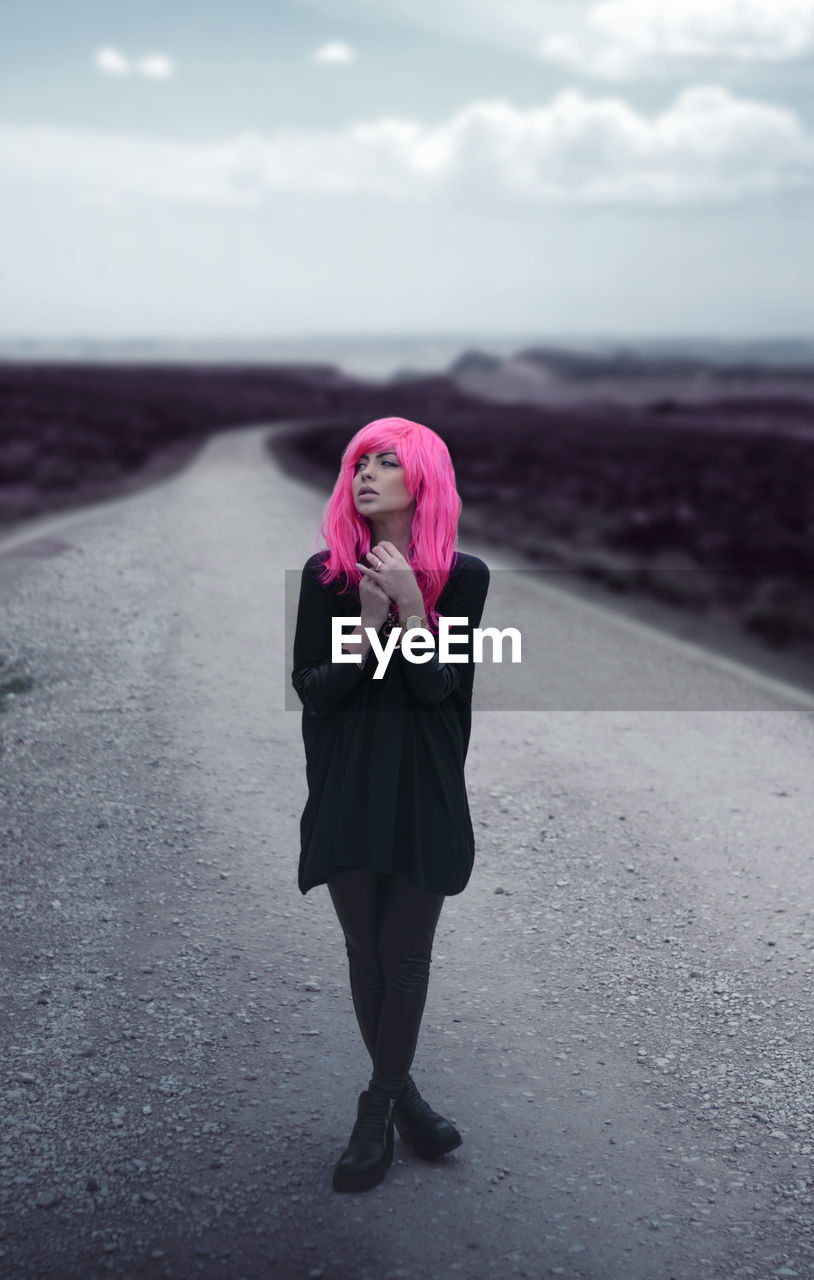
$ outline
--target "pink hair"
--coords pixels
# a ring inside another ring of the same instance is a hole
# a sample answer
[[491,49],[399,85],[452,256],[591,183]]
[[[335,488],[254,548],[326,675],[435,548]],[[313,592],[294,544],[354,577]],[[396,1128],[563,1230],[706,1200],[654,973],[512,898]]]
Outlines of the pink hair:
[[352,582],[357,588],[362,576],[356,565],[372,547],[371,524],[356,508],[353,500],[352,481],[356,464],[362,455],[393,448],[403,469],[407,491],[415,501],[407,559],[416,577],[430,628],[437,630],[438,615],[434,607],[448,579],[455,553],[458,521],[462,504],[456,488],[454,471],[447,446],[436,433],[424,425],[399,417],[386,417],[369,422],[352,437],[342,454],[339,474],[330,498],[324,509],[318,535],[326,542],[329,552],[318,578],[325,585],[343,574],[343,594]]

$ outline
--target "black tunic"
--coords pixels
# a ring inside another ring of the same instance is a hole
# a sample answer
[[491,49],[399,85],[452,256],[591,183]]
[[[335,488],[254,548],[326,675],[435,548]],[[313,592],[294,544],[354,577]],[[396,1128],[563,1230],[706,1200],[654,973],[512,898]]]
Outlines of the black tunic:
[[308,794],[300,825],[301,841],[298,880],[303,895],[342,867],[366,867],[378,872],[402,871],[415,886],[447,895],[459,894],[469,881],[474,859],[474,839],[464,779],[464,765],[470,737],[473,680],[472,629],[480,624],[489,583],[489,568],[477,557],[456,551],[449,578],[435,607],[441,615],[468,618],[468,626],[454,625],[449,638],[462,637],[451,651],[465,656],[466,662],[439,662],[436,646],[428,663],[413,663],[397,648],[381,680],[373,678],[378,663],[372,648],[363,663],[331,663],[331,616],[359,617],[361,609],[357,588],[340,593],[341,577],[323,588],[316,577],[327,550],[312,555],[303,568],[294,648],[292,682],[303,704],[302,722]]

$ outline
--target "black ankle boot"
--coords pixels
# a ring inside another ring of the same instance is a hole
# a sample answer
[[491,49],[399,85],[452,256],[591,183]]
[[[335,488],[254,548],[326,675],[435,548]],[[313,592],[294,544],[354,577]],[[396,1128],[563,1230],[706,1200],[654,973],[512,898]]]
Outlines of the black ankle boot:
[[360,1094],[358,1104],[358,1113],[348,1146],[336,1166],[333,1177],[333,1188],[338,1191],[357,1191],[371,1188],[382,1181],[393,1158],[393,1098],[385,1093],[368,1089]]
[[408,1074],[405,1086],[395,1099],[393,1111],[394,1123],[403,1141],[413,1147],[417,1155],[426,1160],[436,1160],[462,1144],[462,1137],[452,1123],[434,1111],[421,1096],[412,1078]]

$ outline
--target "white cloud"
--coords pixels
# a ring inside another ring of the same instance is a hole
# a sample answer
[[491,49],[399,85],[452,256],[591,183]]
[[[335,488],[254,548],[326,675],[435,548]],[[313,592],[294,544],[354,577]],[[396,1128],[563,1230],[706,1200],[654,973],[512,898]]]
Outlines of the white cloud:
[[116,48],[108,46],[99,49],[94,56],[94,66],[104,74],[120,76],[129,74],[131,69],[129,60]]
[[604,0],[591,8],[574,32],[559,32],[543,38],[538,47],[542,57],[586,74],[611,79],[622,79],[637,75],[658,75],[697,66],[698,62],[779,63],[814,58],[814,0]]
[[540,107],[518,108],[504,100],[474,101],[435,126],[390,116],[332,131],[280,131],[272,135],[246,134],[215,143],[166,143],[136,137],[21,126],[0,127],[0,171],[13,183],[50,181],[87,199],[134,197],[224,207],[273,207],[284,193],[380,196],[397,201],[532,205],[621,205],[651,207],[730,203],[756,194],[769,195],[795,190],[814,191],[814,139],[791,110],[738,97],[718,85],[688,87],[662,112],[649,117],[618,97],[589,97],[571,88]]
[[145,78],[157,80],[167,80],[175,75],[175,62],[166,54],[156,53],[136,58],[129,58],[112,45],[98,49],[93,58],[95,67],[104,74],[116,76],[139,75]]
[[333,41],[320,46],[311,53],[311,61],[323,65],[342,65],[347,64],[355,60],[356,56],[355,50],[345,42],[339,41]]

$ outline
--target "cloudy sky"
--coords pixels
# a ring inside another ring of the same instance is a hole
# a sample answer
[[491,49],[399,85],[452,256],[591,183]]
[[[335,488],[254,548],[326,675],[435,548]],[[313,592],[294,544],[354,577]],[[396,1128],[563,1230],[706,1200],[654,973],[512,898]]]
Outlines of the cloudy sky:
[[811,336],[814,319],[814,0],[341,0],[70,0],[0,0],[0,337],[230,337],[300,334],[453,332],[625,335]]

